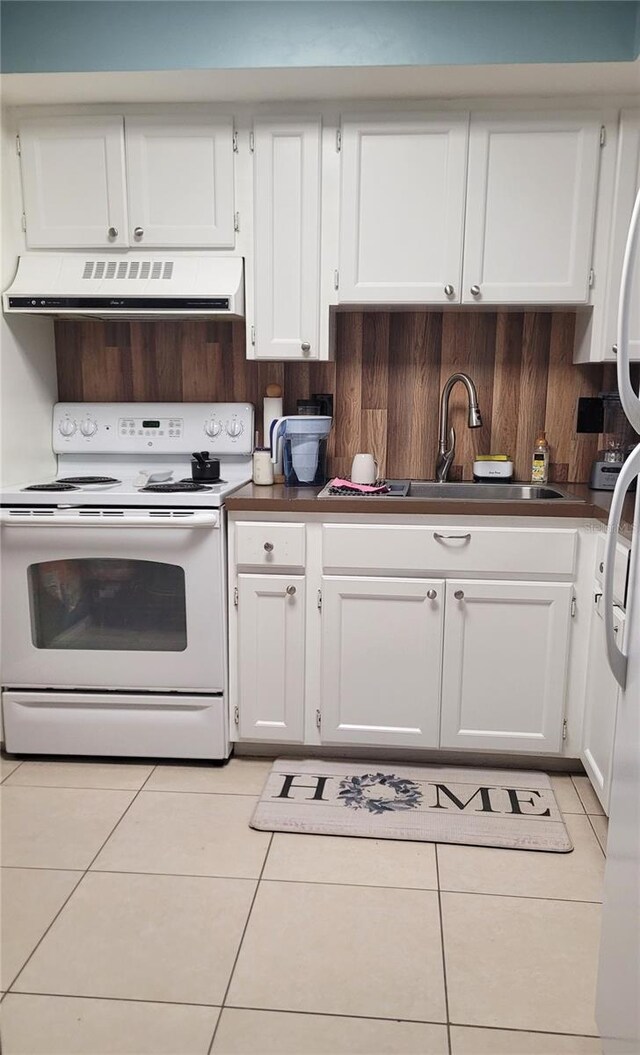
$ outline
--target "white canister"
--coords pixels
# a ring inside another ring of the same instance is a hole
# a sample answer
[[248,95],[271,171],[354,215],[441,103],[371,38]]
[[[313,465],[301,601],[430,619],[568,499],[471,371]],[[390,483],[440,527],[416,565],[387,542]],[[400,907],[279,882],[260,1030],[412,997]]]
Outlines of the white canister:
[[256,448],[253,453],[252,466],[252,475],[253,483],[257,485],[266,486],[273,485],[274,481],[274,466],[271,459],[271,453],[269,448]]

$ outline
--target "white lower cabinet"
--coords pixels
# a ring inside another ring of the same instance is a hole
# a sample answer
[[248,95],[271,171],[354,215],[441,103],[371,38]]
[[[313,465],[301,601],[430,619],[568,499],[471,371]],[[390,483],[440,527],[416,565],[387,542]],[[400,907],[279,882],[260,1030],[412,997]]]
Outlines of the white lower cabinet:
[[298,575],[261,574],[255,575],[240,574],[237,578],[237,672],[235,727],[240,738],[273,740],[281,742],[302,742],[304,721],[305,655],[305,577]]
[[[594,590],[594,605],[590,633],[585,714],[583,736],[582,760],[591,782],[604,810],[608,815],[614,739],[620,689],[610,669],[606,651],[601,588],[596,584]],[[613,612],[614,629],[619,639],[623,637],[625,614],[619,607],[614,605]]]
[[505,751],[559,752],[561,748],[573,588],[570,584],[542,582],[501,582],[462,580],[448,580],[446,590],[446,616],[445,623],[440,746],[447,748],[469,748]]
[[438,746],[444,590],[444,580],[414,580],[402,578],[324,577],[322,581],[321,698],[321,740],[328,743],[429,747]]

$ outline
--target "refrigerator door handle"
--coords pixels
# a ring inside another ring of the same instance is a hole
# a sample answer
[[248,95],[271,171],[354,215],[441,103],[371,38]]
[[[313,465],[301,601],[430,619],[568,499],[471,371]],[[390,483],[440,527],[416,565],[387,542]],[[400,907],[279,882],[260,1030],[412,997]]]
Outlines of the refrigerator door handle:
[[605,543],[604,556],[603,591],[602,602],[607,656],[611,670],[616,680],[623,689],[626,685],[627,655],[618,645],[614,629],[613,612],[613,586],[616,544],[620,520],[627,491],[634,478],[640,473],[640,444],[634,450],[624,464],[618,478],[612,499]]
[[631,382],[629,352],[629,328],[630,306],[633,295],[637,295],[637,291],[632,288],[638,244],[640,237],[640,189],[638,191],[632,213],[623,262],[619,307],[617,335],[617,379],[621,403],[628,419],[635,430],[640,434],[640,397],[635,391]]

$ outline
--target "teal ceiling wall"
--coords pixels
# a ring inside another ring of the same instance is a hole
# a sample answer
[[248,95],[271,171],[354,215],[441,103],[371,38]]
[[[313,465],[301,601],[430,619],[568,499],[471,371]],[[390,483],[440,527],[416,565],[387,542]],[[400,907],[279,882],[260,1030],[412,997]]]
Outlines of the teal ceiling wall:
[[634,60],[640,49],[640,2],[636,0],[414,0],[237,0],[228,3],[216,0],[2,0],[1,64],[3,73],[287,67],[437,65],[609,61]]

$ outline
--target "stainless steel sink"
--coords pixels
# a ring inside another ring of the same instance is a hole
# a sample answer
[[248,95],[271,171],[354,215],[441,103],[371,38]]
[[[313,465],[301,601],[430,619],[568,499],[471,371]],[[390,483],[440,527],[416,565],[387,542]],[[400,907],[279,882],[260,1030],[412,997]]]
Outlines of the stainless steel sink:
[[548,500],[577,502],[582,500],[554,486],[521,484],[463,483],[444,483],[421,481],[411,481],[406,497],[428,499],[448,499],[498,501]]

